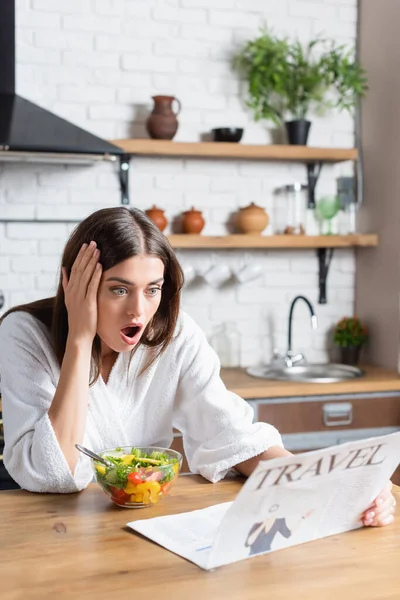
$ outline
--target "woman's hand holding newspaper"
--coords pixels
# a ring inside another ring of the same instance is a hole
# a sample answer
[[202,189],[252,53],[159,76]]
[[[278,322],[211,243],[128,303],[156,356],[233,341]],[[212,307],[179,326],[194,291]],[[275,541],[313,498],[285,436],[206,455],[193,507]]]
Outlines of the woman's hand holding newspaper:
[[390,480],[383,490],[368,509],[362,514],[362,521],[364,526],[370,526],[379,527],[388,525],[393,522],[394,518],[393,514],[396,506],[396,500],[391,492],[392,488],[392,483]]

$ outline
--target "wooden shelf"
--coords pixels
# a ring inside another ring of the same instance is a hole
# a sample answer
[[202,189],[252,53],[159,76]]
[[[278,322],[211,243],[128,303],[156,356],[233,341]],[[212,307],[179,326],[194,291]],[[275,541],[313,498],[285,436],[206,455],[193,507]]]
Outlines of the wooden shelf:
[[109,142],[122,148],[128,155],[209,158],[231,158],[255,160],[269,160],[299,162],[322,162],[333,163],[357,160],[358,152],[355,148],[346,149],[336,148],[321,148],[305,146],[281,145],[252,145],[236,143],[204,142],[176,142],[163,140],[141,139],[117,139]]
[[168,238],[173,248],[191,248],[196,249],[227,248],[275,248],[279,249],[302,248],[306,249],[325,248],[364,247],[378,245],[378,236],[375,234],[355,234],[344,236],[330,235],[318,236],[256,235],[239,234],[222,236],[207,236],[187,234],[169,235]]

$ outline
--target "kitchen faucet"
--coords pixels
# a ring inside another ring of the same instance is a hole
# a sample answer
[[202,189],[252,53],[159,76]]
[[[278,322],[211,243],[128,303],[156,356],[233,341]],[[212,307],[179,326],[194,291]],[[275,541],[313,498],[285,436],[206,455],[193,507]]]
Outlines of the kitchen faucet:
[[317,318],[312,305],[310,301],[304,296],[298,294],[293,300],[291,304],[289,313],[288,330],[288,346],[286,354],[283,356],[276,350],[274,350],[274,360],[283,359],[287,367],[292,367],[296,363],[300,361],[305,359],[304,355],[301,353],[294,354],[292,350],[292,327],[293,313],[295,305],[298,300],[303,300],[307,305],[310,311],[311,315],[311,324],[313,329],[316,329],[318,325]]

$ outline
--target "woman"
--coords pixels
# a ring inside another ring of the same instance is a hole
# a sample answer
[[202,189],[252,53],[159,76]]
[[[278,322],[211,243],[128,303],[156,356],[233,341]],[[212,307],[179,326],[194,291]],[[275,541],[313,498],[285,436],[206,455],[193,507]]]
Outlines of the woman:
[[[183,282],[182,271],[166,238],[140,210],[121,207],[98,210],[78,225],[68,241],[63,254],[60,280],[56,296],[12,309],[4,316],[0,329],[0,361],[5,439],[4,464],[19,486],[31,491],[68,493],[84,489],[92,479],[91,461],[76,451],[75,443],[82,444],[96,450],[124,445],[169,447],[174,426],[182,432],[186,455],[191,469],[213,482],[220,480],[233,467],[248,476],[260,461],[289,454],[283,447],[279,433],[269,424],[252,422],[253,414],[248,404],[225,388],[219,376],[219,362],[202,332],[190,317],[180,312],[180,292]],[[392,501],[390,490],[384,494],[385,504]]]

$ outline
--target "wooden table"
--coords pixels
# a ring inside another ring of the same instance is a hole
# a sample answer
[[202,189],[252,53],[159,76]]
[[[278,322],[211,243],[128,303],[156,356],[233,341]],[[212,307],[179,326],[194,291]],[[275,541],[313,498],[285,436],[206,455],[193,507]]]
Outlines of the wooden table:
[[[239,562],[208,572],[125,528],[127,522],[136,518],[145,518],[200,508],[232,499],[241,486],[241,479],[233,478],[213,485],[198,476],[181,476],[171,494],[159,504],[147,510],[127,510],[114,506],[95,483],[79,494],[65,495],[31,494],[20,490],[0,492],[0,599],[8,600],[56,598],[74,600],[99,599],[192,600],[251,599],[357,600],[400,599],[400,512],[398,507],[396,522],[387,528],[358,530]],[[400,487],[394,492],[400,505]]]

